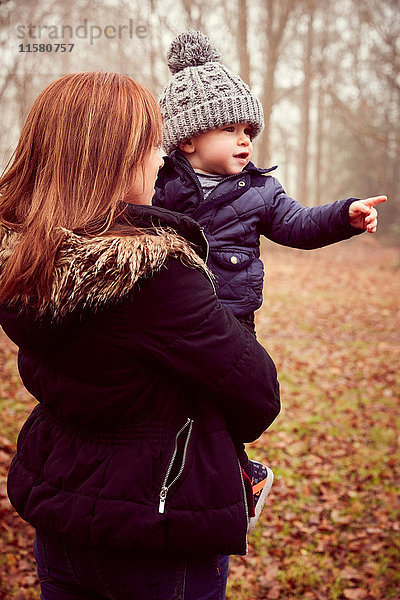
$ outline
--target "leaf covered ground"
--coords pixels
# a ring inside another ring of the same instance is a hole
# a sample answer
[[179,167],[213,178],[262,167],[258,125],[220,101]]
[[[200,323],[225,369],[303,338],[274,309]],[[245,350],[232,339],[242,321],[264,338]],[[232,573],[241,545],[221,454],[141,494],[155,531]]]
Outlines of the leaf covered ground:
[[[275,481],[259,524],[249,539],[248,556],[231,558],[227,600],[343,600],[387,600],[400,598],[400,475],[399,471],[400,409],[400,259],[398,250],[382,246],[374,237],[365,235],[358,239],[313,252],[290,250],[266,242],[263,249],[266,278],[264,304],[257,315],[257,336],[276,361],[281,385],[282,411],[275,423],[259,440],[248,447],[251,457],[271,464],[275,474]],[[16,349],[0,332],[0,599],[39,599],[31,548],[34,532],[11,511],[6,495],[5,484],[7,468],[14,451],[17,432],[34,403],[21,386],[16,369]]]

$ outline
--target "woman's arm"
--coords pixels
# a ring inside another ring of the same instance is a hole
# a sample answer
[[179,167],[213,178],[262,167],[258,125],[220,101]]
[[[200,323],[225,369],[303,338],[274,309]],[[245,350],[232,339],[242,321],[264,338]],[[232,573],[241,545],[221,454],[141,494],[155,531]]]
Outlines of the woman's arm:
[[279,389],[275,365],[269,355],[250,333],[220,304],[207,277],[195,269],[184,266],[179,260],[170,259],[165,267],[143,286],[134,299],[131,329],[135,349],[154,360],[157,369],[157,361],[171,369],[177,376],[189,381],[196,388],[208,393],[218,404],[227,422],[231,435],[243,441],[255,440],[275,419],[280,410]]

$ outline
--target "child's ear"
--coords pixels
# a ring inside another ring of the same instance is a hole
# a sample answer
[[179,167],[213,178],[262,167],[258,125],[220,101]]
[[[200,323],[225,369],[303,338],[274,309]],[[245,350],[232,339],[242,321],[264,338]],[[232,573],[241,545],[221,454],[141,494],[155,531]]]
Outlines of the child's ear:
[[192,154],[195,150],[195,147],[192,141],[192,139],[189,139],[179,145],[179,149],[183,152],[188,154]]

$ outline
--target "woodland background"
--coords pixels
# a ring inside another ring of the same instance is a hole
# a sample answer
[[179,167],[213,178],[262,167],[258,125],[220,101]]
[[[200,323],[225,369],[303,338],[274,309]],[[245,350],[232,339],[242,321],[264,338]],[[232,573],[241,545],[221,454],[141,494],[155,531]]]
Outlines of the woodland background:
[[[377,236],[365,235],[318,251],[305,252],[279,247],[264,240],[263,257],[267,274],[263,306],[257,314],[258,337],[277,363],[282,392],[283,412],[267,433],[248,449],[253,457],[271,464],[276,477],[261,523],[250,537],[248,557],[232,557],[227,600],[387,600],[400,598],[399,452],[400,274],[400,1],[394,0],[143,0],[62,0],[0,0],[0,97],[1,109],[0,164],[5,165],[12,154],[23,121],[35,97],[49,82],[66,72],[103,69],[121,71],[135,78],[158,95],[169,77],[164,58],[174,36],[189,27],[207,32],[223,56],[223,62],[247,80],[264,105],[266,128],[256,143],[255,161],[259,166],[279,165],[277,175],[289,194],[309,206],[350,196],[361,197],[386,194],[390,200],[379,208],[379,230]],[[16,516],[8,502],[4,485],[20,426],[35,403],[21,386],[16,367],[16,347],[0,332],[0,599],[35,600],[39,597],[32,556],[33,530]],[[17,26],[65,26],[66,39],[19,39]],[[20,43],[75,43],[72,53],[18,53]],[[94,40],[77,36],[77,26],[99,26],[103,35]],[[107,26],[126,26],[118,39],[107,39]],[[128,35],[130,24],[145,28],[146,36]]]
[[[385,246],[373,236],[365,235],[324,249],[308,252],[283,248],[269,242],[264,243],[263,258],[267,273],[263,306],[257,313],[258,340],[268,349],[277,366],[281,386],[282,412],[269,430],[248,449],[250,456],[272,466],[275,479],[259,524],[249,538],[249,554],[245,557],[231,557],[227,600],[400,600],[400,410],[400,256],[399,249]],[[22,386],[16,369],[16,348],[0,331],[0,600],[40,600],[32,553],[33,531],[11,508],[6,495],[6,474],[15,449],[17,433],[35,403]]]
[[[385,193],[391,201],[381,211],[380,233],[396,241],[400,239],[400,180],[398,176],[400,164],[400,1],[393,0],[101,0],[0,0],[1,57],[0,92],[2,131],[0,138],[0,163],[5,164],[14,148],[22,123],[35,97],[48,83],[64,73],[86,70],[112,70],[126,73],[144,84],[158,96],[170,76],[166,64],[166,54],[173,37],[188,27],[198,29],[208,34],[221,53],[224,63],[242,76],[262,101],[265,117],[265,130],[256,143],[255,161],[259,166],[280,165],[277,175],[289,194],[304,204],[313,205],[351,196],[364,198]],[[75,43],[72,52],[18,52],[20,43]],[[90,41],[89,30],[96,25],[103,33]],[[26,34],[29,26],[34,24],[33,37],[20,37],[21,26]],[[136,27],[142,27],[140,37],[135,33]]]

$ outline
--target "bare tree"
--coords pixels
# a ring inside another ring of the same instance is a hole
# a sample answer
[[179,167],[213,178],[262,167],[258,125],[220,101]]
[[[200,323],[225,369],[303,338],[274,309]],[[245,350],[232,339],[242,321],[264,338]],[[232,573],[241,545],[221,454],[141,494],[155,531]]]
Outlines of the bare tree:
[[[0,2],[0,26],[5,33],[8,29],[7,6],[12,6],[15,23],[51,23],[52,18],[80,23],[84,20],[103,27],[108,24],[125,26],[130,20],[147,28],[149,34],[142,41],[126,35],[116,40],[103,35],[93,43],[77,38],[74,50],[69,56],[37,55],[29,67],[28,55],[14,53],[9,61],[4,63],[0,75],[0,96],[4,124],[0,150],[1,156],[6,156],[32,101],[50,80],[70,70],[104,69],[125,72],[142,82],[157,95],[170,77],[166,64],[167,49],[174,36],[188,27],[203,30],[222,53],[224,64],[239,72],[262,100],[266,127],[260,138],[257,160],[263,167],[269,165],[272,148],[283,163],[283,175],[296,189],[293,194],[303,202],[314,194],[312,202],[319,202],[349,194],[356,195],[386,192],[391,200],[382,212],[390,215],[389,222],[400,218],[400,55],[400,14],[397,0],[270,0],[236,0],[131,0],[81,0]],[[6,52],[6,35],[0,38],[0,48]],[[284,118],[278,123],[275,116],[283,114]]]
[[247,0],[238,0],[238,11],[237,32],[238,48],[240,67],[240,77],[248,84],[250,84],[250,60],[247,41],[248,27],[248,13]]
[[317,111],[315,137],[315,174],[314,197],[313,204],[317,205],[323,203],[323,196],[322,191],[325,181],[326,176],[325,169],[325,151],[326,147],[325,140],[326,131],[327,105],[326,85],[325,81],[326,75],[326,67],[328,60],[327,52],[329,40],[329,31],[332,21],[331,12],[329,9],[324,11],[321,20],[321,27],[318,38],[317,47],[316,71],[315,73],[317,85]]
[[198,0],[183,0],[183,8],[186,15],[186,19],[187,27],[197,30],[204,30],[204,20],[203,20],[205,8],[208,8],[203,4],[205,3]]
[[308,203],[308,179],[309,157],[310,119],[311,86],[313,74],[313,66],[312,61],[313,57],[314,29],[313,25],[314,19],[314,11],[315,9],[313,0],[308,0],[306,17],[307,21],[307,26],[304,44],[303,64],[304,78],[302,88],[300,111],[301,115],[299,141],[298,164],[298,199],[303,204]]
[[285,31],[289,22],[289,16],[295,8],[295,4],[294,0],[282,0],[278,2],[274,0],[263,0],[261,6],[263,10],[263,17],[266,34],[264,39],[265,45],[265,65],[262,92],[262,100],[264,112],[265,126],[264,130],[262,134],[259,155],[259,159],[262,164],[269,164],[271,151],[270,145],[271,129],[271,116],[273,107],[276,100],[276,88],[275,75],[278,63],[281,53],[281,47],[283,40]]

